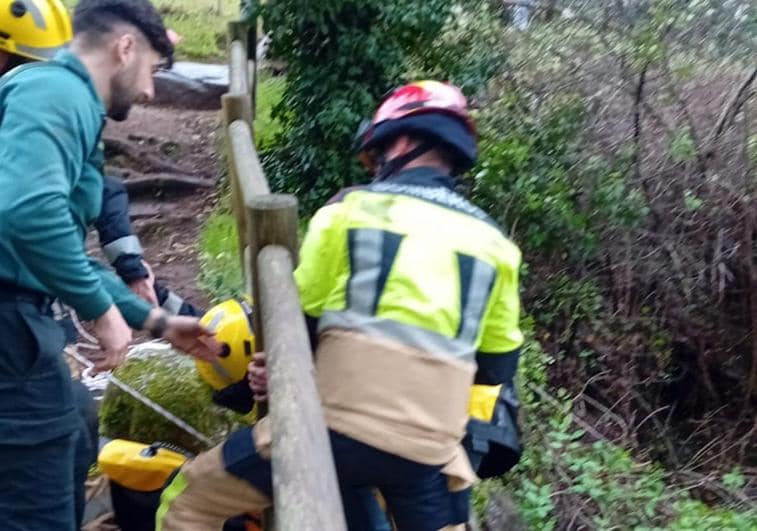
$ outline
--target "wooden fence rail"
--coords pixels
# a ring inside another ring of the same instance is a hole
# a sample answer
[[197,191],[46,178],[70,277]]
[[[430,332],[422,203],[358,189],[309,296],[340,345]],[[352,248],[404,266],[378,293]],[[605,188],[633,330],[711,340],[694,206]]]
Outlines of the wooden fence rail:
[[315,382],[312,352],[293,274],[298,258],[298,208],[295,196],[271,194],[255,148],[252,127],[256,76],[248,56],[249,42],[244,41],[245,32],[240,23],[230,23],[229,39],[230,90],[222,98],[222,120],[229,170],[232,205],[237,226],[247,289],[253,296],[257,348],[267,352],[270,405],[269,415],[273,434],[272,457],[275,514],[273,528],[279,531],[347,531],[328,433]]

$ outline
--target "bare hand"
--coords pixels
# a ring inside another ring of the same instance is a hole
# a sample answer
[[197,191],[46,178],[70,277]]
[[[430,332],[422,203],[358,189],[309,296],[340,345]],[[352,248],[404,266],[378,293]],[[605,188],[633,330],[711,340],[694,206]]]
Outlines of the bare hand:
[[254,399],[258,402],[264,402],[268,400],[267,389],[267,379],[266,356],[265,352],[259,352],[254,355],[254,361],[248,365],[248,379],[250,387],[254,394]]
[[170,342],[173,346],[197,359],[205,361],[213,361],[222,353],[222,345],[215,340],[214,333],[200,323],[198,319],[192,317],[178,316],[170,316],[167,320],[167,325],[164,333],[163,338]]
[[121,365],[125,360],[129,344],[132,338],[132,333],[116,306],[112,305],[103,315],[94,322],[94,334],[98,341],[105,356],[103,359],[95,363],[95,371],[102,372],[112,370]]
[[154,274],[151,268],[147,262],[141,261],[148,273],[148,277],[134,281],[129,284],[129,288],[137,295],[154,307],[158,307],[158,301],[154,286],[155,280]]

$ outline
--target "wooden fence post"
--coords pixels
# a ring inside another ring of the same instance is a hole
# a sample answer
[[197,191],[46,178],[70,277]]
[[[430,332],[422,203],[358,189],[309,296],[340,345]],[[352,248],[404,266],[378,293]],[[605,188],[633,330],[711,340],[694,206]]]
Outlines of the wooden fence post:
[[[287,249],[292,254],[292,263],[297,264],[298,248],[298,204],[294,195],[272,194],[264,196],[253,197],[247,196],[246,203],[247,210],[248,244],[252,261],[249,266],[252,270],[252,292],[254,303],[259,304],[261,286],[257,262],[257,258],[263,248],[269,245],[279,245]],[[254,313],[254,325],[258,341],[259,348],[267,348],[265,329],[262,325],[261,316],[261,310]]]
[[[263,322],[264,309],[262,301],[260,271],[258,265],[258,256],[263,248],[269,245],[278,245],[287,250],[291,257],[291,263],[297,263],[298,247],[297,225],[298,221],[298,204],[296,198],[290,195],[258,195],[251,192],[245,194],[247,210],[246,223],[248,228],[247,255],[250,259],[247,268],[250,273],[249,282],[256,310],[253,314],[253,325],[256,335],[256,349],[268,352],[267,329]],[[263,523],[265,531],[272,531],[279,528],[277,524],[279,520],[272,507],[264,513]],[[268,415],[268,404],[259,404],[258,415]],[[267,186],[261,170],[260,176]],[[274,290],[281,289],[278,285]],[[248,161],[254,160],[247,157]]]
[[[273,470],[274,502],[277,512],[275,520],[272,510],[266,511],[264,521],[266,531],[274,529],[282,531],[347,531],[329,437],[315,382],[312,355],[307,329],[292,272],[298,261],[298,209],[296,197],[289,195],[272,195],[256,152],[252,124],[255,114],[257,28],[248,22],[236,21],[228,25],[230,82],[229,93],[222,97],[222,117],[228,155],[233,207],[239,233],[239,243],[247,290],[252,293],[255,306],[254,319],[257,349],[267,351],[271,402],[270,414],[273,439]],[[258,411],[264,415],[266,407]]]
[[227,44],[230,49],[231,42],[237,41],[241,41],[244,45],[245,50],[249,49],[248,45],[249,27],[249,22],[237,20],[235,21],[230,21],[227,26]]
[[[266,346],[270,401],[269,405],[272,434],[272,464],[276,531],[347,531],[328,432],[315,381],[310,343],[296,285],[292,276],[293,265],[292,254],[288,248],[270,244],[262,250],[257,260],[260,311]],[[286,205],[289,201],[270,200],[259,203],[263,213],[281,213],[271,216],[287,222],[291,211]]]
[[229,59],[229,93],[234,94],[249,94],[250,64],[246,49],[244,47],[244,41],[236,40],[230,44]]
[[238,23],[229,23],[229,35],[231,40],[229,44],[229,93],[222,96],[222,112],[230,171],[229,173],[233,212],[237,223],[239,233],[238,238],[242,267],[244,267],[244,253],[246,238],[246,222],[244,206],[244,197],[240,181],[244,176],[239,174],[237,167],[238,151],[232,146],[233,136],[230,131],[231,124],[239,120],[252,124],[253,117],[249,92],[249,74],[247,56],[244,42],[235,37],[240,37],[236,34],[244,27]]

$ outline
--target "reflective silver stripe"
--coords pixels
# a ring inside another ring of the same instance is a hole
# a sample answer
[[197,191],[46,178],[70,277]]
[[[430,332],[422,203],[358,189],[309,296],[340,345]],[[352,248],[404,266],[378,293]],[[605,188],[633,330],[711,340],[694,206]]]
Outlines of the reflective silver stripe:
[[377,297],[378,283],[381,267],[384,232],[376,229],[360,229],[354,231],[351,241],[352,248],[350,252],[353,261],[352,266],[353,273],[349,282],[349,298],[348,305],[350,309],[362,314],[369,315],[373,313],[373,304]]
[[211,362],[211,365],[217,374],[223,378],[229,385],[235,383],[232,378],[230,374],[220,362],[216,359]]
[[219,312],[214,316],[212,320],[207,326],[207,327],[211,332],[215,332],[217,327],[224,318],[225,316],[225,312]]
[[451,338],[414,326],[394,321],[361,314],[348,310],[340,312],[324,312],[319,321],[319,332],[332,328],[339,328],[361,332],[372,336],[390,338],[405,345],[423,350],[431,354],[442,356],[449,356],[464,361],[475,362],[475,350],[472,344],[459,339]]
[[108,261],[112,264],[122,255],[143,255],[143,249],[137,236],[135,235],[130,235],[118,239],[104,246],[103,251]]
[[480,260],[474,260],[470,283],[469,291],[465,295],[466,299],[463,308],[463,313],[461,316],[461,327],[458,335],[458,339],[471,344],[475,343],[480,327],[482,317],[490,297],[492,287],[496,271],[492,266]]
[[15,48],[16,52],[21,55],[25,55],[44,60],[51,60],[61,50],[65,48],[65,46],[55,47],[49,47],[43,48],[20,45],[17,44]]
[[182,298],[173,291],[169,291],[167,298],[161,306],[167,312],[172,315],[178,315],[184,302]]
[[24,4],[33,18],[35,24],[39,29],[43,30],[47,30],[47,25],[43,15],[41,11],[34,1],[27,0]]

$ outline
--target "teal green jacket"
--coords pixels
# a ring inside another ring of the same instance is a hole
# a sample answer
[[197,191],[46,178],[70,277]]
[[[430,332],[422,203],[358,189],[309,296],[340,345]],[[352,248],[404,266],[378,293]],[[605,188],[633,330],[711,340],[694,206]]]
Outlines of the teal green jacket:
[[132,292],[115,274],[86,255],[85,242],[88,227],[97,217],[102,205],[104,153],[99,143],[107,112],[85,67],[71,52],[61,51],[52,62],[25,66],[7,74],[0,81],[0,280],[57,297],[76,311],[85,320],[97,319],[115,302],[130,326],[141,329],[151,307]]

